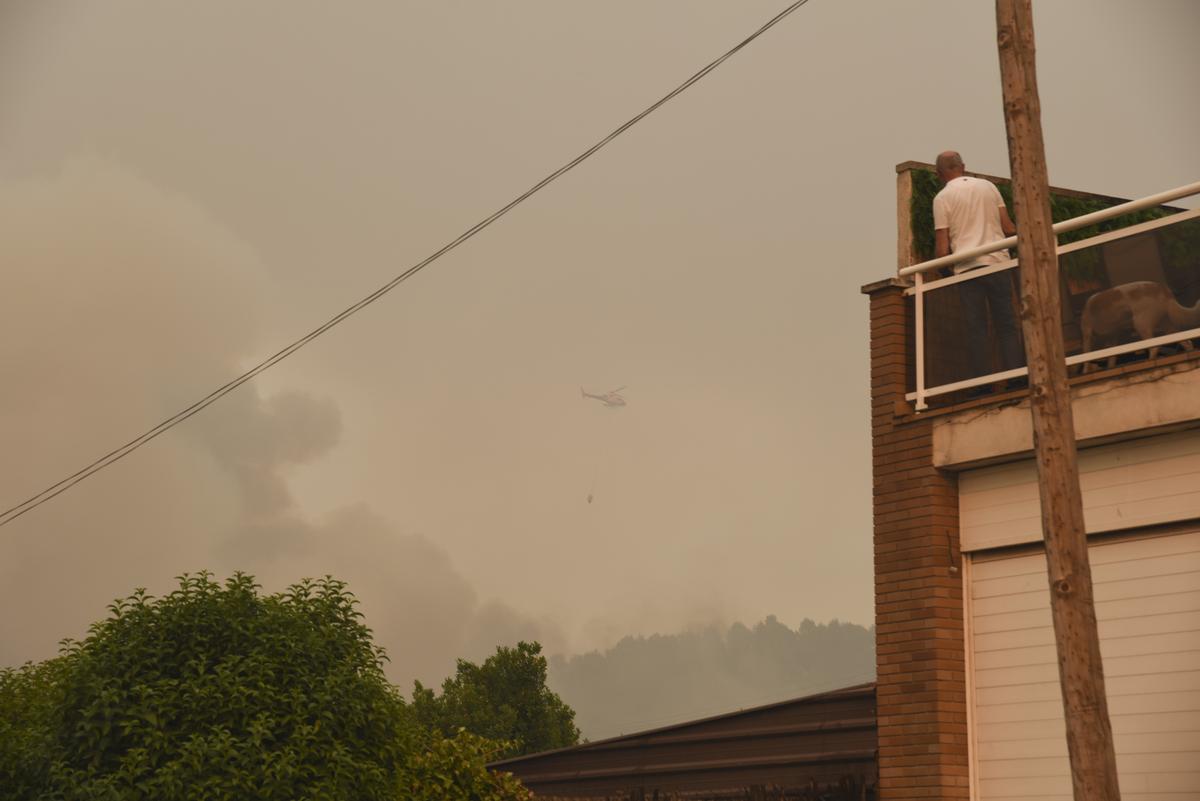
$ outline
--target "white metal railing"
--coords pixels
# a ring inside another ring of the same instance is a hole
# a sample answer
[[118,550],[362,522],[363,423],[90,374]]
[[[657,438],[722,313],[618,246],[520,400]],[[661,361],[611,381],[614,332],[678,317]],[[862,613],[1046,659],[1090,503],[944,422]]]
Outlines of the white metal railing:
[[[1027,367],[1022,367],[931,387],[926,386],[925,365],[925,294],[930,291],[1015,268],[1019,263],[1014,259],[978,268],[945,278],[928,281],[924,279],[924,273],[1017,245],[1017,237],[1013,236],[988,244],[930,260],[901,269],[900,276],[913,276],[914,284],[905,293],[914,297],[915,331],[915,391],[906,395],[918,411],[926,409],[928,398],[1027,375]],[[1052,228],[1057,235],[1193,195],[1200,194],[1200,181],[1055,224]],[[1078,250],[1200,217],[1200,208],[1103,234],[1056,248],[1058,256]],[[1093,361],[1172,343],[1200,338],[1199,328],[1070,356],[1066,359],[1068,366]]]

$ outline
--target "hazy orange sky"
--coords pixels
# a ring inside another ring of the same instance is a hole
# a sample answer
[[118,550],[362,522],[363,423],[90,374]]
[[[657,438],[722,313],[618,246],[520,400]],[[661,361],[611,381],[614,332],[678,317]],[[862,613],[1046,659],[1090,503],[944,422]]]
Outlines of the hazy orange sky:
[[[1008,174],[991,3],[814,0],[705,80],[489,230],[276,369],[80,487],[0,530],[0,663],[47,656],[136,585],[164,592],[181,571],[249,569],[270,588],[326,571],[348,579],[393,658],[393,677],[438,679],[459,655],[476,657],[515,637],[539,637],[553,653],[607,646],[621,636],[741,619],[872,621],[866,305],[857,288],[894,270],[894,164],[957,148],[973,171]],[[657,98],[785,6],[785,2],[699,0],[456,2],[215,2],[0,2],[0,370],[0,505],[8,507],[173,413],[416,262]],[[1037,0],[1039,78],[1052,183],[1133,198],[1199,179],[1200,5],[1191,0]],[[628,407],[611,411],[578,396],[581,384],[594,392],[627,384]]]

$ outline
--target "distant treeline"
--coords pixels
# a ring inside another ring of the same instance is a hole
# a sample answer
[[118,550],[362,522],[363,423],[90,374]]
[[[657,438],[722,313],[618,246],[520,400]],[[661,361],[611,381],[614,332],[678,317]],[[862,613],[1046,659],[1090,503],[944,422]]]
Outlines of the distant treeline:
[[835,620],[823,625],[806,619],[794,631],[771,616],[750,628],[738,622],[725,630],[714,626],[676,634],[625,638],[606,651],[551,659],[548,684],[577,712],[576,722],[585,737],[594,740],[792,698],[874,680],[874,629]]

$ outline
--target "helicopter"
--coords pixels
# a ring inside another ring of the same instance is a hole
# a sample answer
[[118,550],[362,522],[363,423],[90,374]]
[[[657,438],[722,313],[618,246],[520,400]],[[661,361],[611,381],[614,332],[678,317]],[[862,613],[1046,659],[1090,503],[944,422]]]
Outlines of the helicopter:
[[626,388],[622,386],[603,394],[592,394],[585,391],[581,385],[580,389],[581,395],[584,399],[591,398],[602,402],[606,407],[613,408],[617,408],[624,407],[627,402],[619,393]]

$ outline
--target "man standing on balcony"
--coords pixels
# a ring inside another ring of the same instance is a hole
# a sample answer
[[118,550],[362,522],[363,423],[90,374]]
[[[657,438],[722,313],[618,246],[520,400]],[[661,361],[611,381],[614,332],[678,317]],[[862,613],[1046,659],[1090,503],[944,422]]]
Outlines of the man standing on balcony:
[[[956,151],[945,151],[936,158],[936,172],[944,187],[934,198],[935,255],[939,257],[993,242],[1015,234],[1016,230],[998,190],[991,182],[965,175],[964,161]],[[1020,367],[1023,361],[1018,325],[1013,306],[1012,283],[1013,269],[958,283],[966,324],[965,343],[972,377],[992,372],[988,336],[988,316],[989,310],[1000,353],[999,372]],[[1010,259],[1008,250],[1000,250],[954,265],[954,273],[959,274]],[[1023,381],[1009,381],[1010,388],[1022,385]]]

